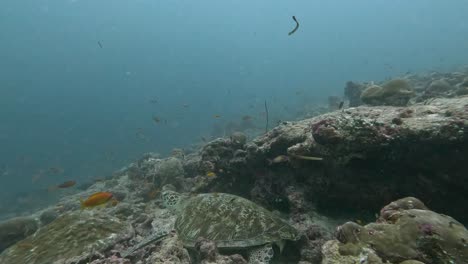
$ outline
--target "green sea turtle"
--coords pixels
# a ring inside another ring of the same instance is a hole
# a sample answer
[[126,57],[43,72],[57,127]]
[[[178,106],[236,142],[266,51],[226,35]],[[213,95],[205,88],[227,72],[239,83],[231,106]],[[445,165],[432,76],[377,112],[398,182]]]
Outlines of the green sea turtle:
[[[201,237],[214,241],[219,249],[242,250],[247,250],[249,254],[249,263],[269,263],[274,254],[272,245],[277,245],[281,251],[286,240],[297,241],[300,237],[298,231],[288,223],[266,209],[244,198],[235,195],[223,193],[208,193],[189,196],[189,195],[177,193],[172,185],[165,185],[162,191],[162,199],[165,207],[173,209],[177,215],[174,228],[186,248],[194,248],[197,239]],[[149,237],[125,253],[124,256],[131,254],[132,252],[164,237],[168,232],[162,231]]]

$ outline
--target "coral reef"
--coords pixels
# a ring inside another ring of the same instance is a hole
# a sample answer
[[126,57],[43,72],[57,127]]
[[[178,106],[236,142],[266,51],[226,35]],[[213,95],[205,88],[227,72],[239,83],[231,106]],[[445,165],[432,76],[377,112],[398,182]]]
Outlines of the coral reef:
[[410,85],[406,80],[400,79],[395,79],[385,83],[381,86],[376,85],[372,85],[366,88],[362,93],[360,99],[365,103],[371,105],[379,105],[402,106],[406,106],[409,100],[414,94],[413,90]]
[[[437,210],[447,210],[451,214],[465,221],[468,214],[465,204],[467,200],[464,194],[468,191],[468,186],[459,183],[465,181],[466,176],[468,153],[467,131],[468,121],[467,109],[468,97],[459,97],[451,99],[436,99],[427,104],[414,105],[410,107],[363,107],[347,109],[343,112],[334,112],[310,119],[278,126],[262,137],[253,140],[253,144],[247,144],[247,163],[256,168],[264,167],[266,159],[282,154],[294,154],[324,157],[324,162],[293,160],[289,163],[281,164],[270,170],[266,170],[251,176],[255,178],[254,189],[259,194],[256,200],[273,207],[272,201],[285,197],[284,190],[291,185],[307,189],[306,199],[312,201],[320,208],[337,208],[355,210],[362,208],[377,210],[379,205],[406,195],[414,195],[430,202],[431,206]],[[237,190],[234,182],[231,189]],[[243,178],[250,177],[244,173]],[[438,199],[431,199],[437,195]]]
[[164,240],[163,240],[158,250],[153,251],[151,255],[145,259],[146,263],[166,263],[181,264],[185,264],[192,263],[188,252],[183,246],[182,242],[176,238],[178,236],[173,236],[169,238]]
[[[380,82],[361,83],[355,82],[348,82],[345,87],[344,92],[345,97],[349,100],[351,108],[362,104],[361,99],[367,104],[372,105],[397,105],[395,106],[411,105],[415,103],[422,102],[435,98],[451,98],[462,95],[468,94],[468,69],[463,68],[458,71],[445,73],[437,72],[414,74],[409,73],[395,80],[404,80],[411,89],[412,93],[404,91],[409,87],[402,89],[403,93],[396,97],[390,94],[397,92],[396,96],[401,92],[398,88],[384,96],[383,91],[383,87],[387,84]],[[412,99],[408,101],[408,97]],[[396,101],[392,99],[398,99]]]
[[[300,233],[300,239],[288,242],[275,261],[279,263],[323,264],[360,263],[412,264],[423,263],[467,263],[467,232],[462,223],[468,223],[467,193],[468,147],[468,90],[468,70],[450,73],[409,74],[385,83],[346,83],[345,94],[350,107],[320,115],[326,108],[315,108],[312,118],[290,122],[282,121],[268,132],[249,141],[245,130],[234,124],[226,124],[221,131],[223,136],[189,150],[175,149],[167,159],[151,152],[101,181],[84,186],[76,193],[61,198],[59,203],[23,218],[13,218],[0,224],[0,263],[81,263],[105,264],[116,263],[246,263],[246,251],[232,252],[216,240],[211,241],[199,236],[194,247],[184,248],[183,237],[173,232],[159,241],[150,240],[151,235],[173,227],[177,215],[162,207],[160,192],[164,184],[172,184],[192,198],[203,192],[218,196],[225,192],[247,198],[285,220]],[[111,192],[118,201],[104,208],[79,212],[79,199],[101,191]],[[148,241],[145,247],[135,250],[134,246]],[[247,117],[242,126],[253,127]],[[336,239],[332,238],[333,231],[339,224]],[[335,97],[332,101],[334,111],[337,101]],[[372,215],[380,210],[376,220]],[[370,105],[357,107],[363,103]],[[271,162],[280,158],[281,162]],[[422,199],[427,205],[414,197]]]
[[132,236],[133,231],[130,226],[107,214],[83,211],[66,214],[58,218],[48,225],[40,229],[32,236],[30,236],[4,251],[0,256],[0,263],[77,263],[82,260],[88,259],[92,259],[95,253],[109,248],[120,241],[125,240]]
[[356,223],[348,222],[337,228],[336,237],[342,244],[338,244],[340,255],[356,256],[371,248],[382,259],[395,263],[408,260],[417,260],[426,263],[464,263],[468,258],[468,230],[460,223],[451,217],[428,210],[420,201],[409,196],[392,203],[381,210],[379,221],[362,226]]

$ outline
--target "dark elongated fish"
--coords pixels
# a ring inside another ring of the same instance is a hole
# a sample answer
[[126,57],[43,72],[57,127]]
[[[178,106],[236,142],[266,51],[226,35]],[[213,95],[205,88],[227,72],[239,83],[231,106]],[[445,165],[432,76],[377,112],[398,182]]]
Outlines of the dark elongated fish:
[[341,101],[339,105],[339,109],[343,109],[342,108],[344,104],[344,101]]
[[103,47],[100,41],[98,41],[98,44],[101,49],[103,48]]
[[76,183],[76,181],[72,180],[68,181],[62,183],[56,186],[59,188],[68,188],[74,186]]
[[290,32],[289,31],[288,35],[291,35],[295,33],[299,27],[299,24],[296,18],[294,17],[296,16],[292,16],[292,19],[295,21],[296,25],[294,29]]

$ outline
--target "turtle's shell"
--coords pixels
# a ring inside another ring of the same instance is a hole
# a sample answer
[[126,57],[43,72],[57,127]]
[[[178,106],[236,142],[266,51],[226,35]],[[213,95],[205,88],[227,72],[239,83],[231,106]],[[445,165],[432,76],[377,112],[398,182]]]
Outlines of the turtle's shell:
[[248,200],[238,196],[222,193],[211,193],[209,194],[201,194],[191,197],[184,203],[176,220],[175,227],[179,237],[183,242],[186,247],[193,248],[197,239],[201,237],[215,241],[218,248],[242,248],[278,242],[282,240],[297,240],[299,236],[296,229],[280,218],[264,208]]

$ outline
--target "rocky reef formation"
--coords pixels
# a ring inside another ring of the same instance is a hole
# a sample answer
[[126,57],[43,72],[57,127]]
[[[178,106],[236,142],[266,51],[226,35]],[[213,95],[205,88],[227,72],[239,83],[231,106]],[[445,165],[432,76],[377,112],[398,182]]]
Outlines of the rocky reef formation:
[[[443,98],[434,100],[427,104],[417,104],[410,107],[358,107],[334,112],[297,122],[288,122],[277,127],[260,137],[242,146],[232,146],[224,139],[209,143],[201,152],[201,158],[198,162],[198,169],[208,166],[216,171],[223,171],[213,178],[201,177],[195,191],[232,192],[251,197],[262,204],[288,212],[291,205],[288,201],[286,191],[290,187],[304,191],[306,200],[311,201],[320,208],[336,208],[354,210],[378,210],[380,205],[404,196],[416,196],[428,202],[432,208],[444,211],[459,218],[463,221],[468,221],[467,198],[464,194],[468,192],[468,186],[460,183],[466,182],[466,175],[468,160],[467,128],[468,124],[468,97],[464,96],[451,99]],[[279,155],[290,155],[289,162],[269,164],[268,160],[273,159]],[[322,157],[324,161],[313,161],[296,158],[298,156],[315,156]]]
[[434,98],[453,98],[459,96],[468,94],[468,68],[464,67],[458,71],[445,73],[437,72],[433,72],[417,74],[407,74],[396,79],[385,82],[366,82],[362,83],[349,81],[344,88],[344,96],[348,99],[350,107],[355,107],[364,104],[377,106],[384,105],[403,106],[410,105],[428,100]]
[[465,263],[468,259],[468,230],[460,223],[447,215],[439,214],[428,209],[422,202],[415,198],[407,197],[391,203],[383,208],[377,221],[363,226],[353,222],[348,222],[337,228],[336,237],[339,242],[329,241],[323,248],[326,263],[351,263],[356,260],[365,261],[372,259],[372,263],[400,263],[404,261],[419,261],[423,263]]

